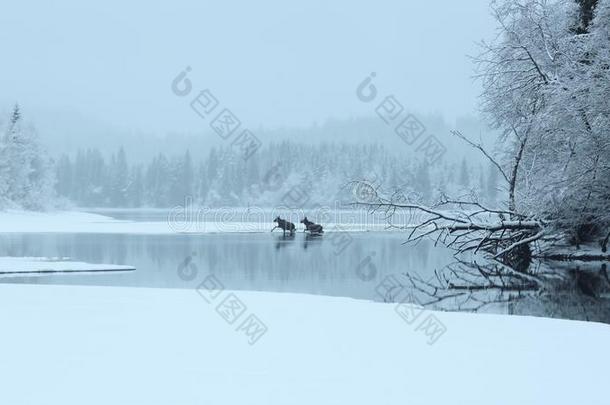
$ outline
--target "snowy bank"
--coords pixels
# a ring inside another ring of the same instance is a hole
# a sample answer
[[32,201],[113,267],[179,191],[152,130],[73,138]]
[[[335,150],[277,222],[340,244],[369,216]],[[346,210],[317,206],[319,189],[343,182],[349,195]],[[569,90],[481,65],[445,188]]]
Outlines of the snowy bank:
[[[71,211],[39,212],[9,210],[0,212],[0,233],[93,233],[116,234],[171,234],[175,233],[194,234],[209,233],[242,232],[269,233],[274,225],[270,210],[268,215],[262,215],[231,210],[226,211],[218,210],[213,212],[210,220],[203,220],[196,216],[187,218],[174,216],[169,220],[165,219],[161,221],[142,221],[120,220],[97,214]],[[386,230],[388,224],[383,223],[324,223],[325,231],[336,232],[354,232],[378,230]],[[257,221],[262,217],[267,218],[268,222]],[[302,230],[301,224],[297,224],[297,229]],[[252,222],[247,218],[258,219]],[[298,218],[291,221],[298,222]],[[235,219],[246,219],[239,221]]]
[[61,273],[94,273],[105,272],[132,271],[136,269],[132,266],[103,264],[94,264],[74,261],[70,261],[69,258],[53,258],[31,257],[0,257],[0,277],[24,275],[28,276]]
[[102,229],[109,229],[120,224],[125,225],[131,221],[119,221],[112,218],[100,215],[81,212],[66,211],[46,212],[20,211],[16,210],[9,210],[0,212],[0,233],[11,233],[66,232],[71,233],[84,232],[95,227]]
[[452,313],[433,313],[448,329],[437,342],[429,346],[427,336],[399,318],[394,305],[327,297],[285,294],[234,292],[247,307],[243,317],[253,312],[269,329],[253,346],[239,327],[243,318],[229,325],[216,310],[224,295],[209,303],[193,290],[17,285],[0,285],[0,345],[5,348],[0,365],[0,402],[10,404],[215,404],[434,404],[608,404],[606,367],[610,360],[610,329],[608,325],[538,318]]

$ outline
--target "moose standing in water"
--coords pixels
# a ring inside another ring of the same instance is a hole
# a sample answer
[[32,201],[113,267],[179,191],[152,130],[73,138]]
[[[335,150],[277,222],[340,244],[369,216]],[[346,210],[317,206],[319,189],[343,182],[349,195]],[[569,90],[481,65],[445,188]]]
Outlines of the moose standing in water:
[[307,217],[303,218],[305,219],[299,221],[305,225],[305,227],[304,232],[309,231],[312,235],[316,234],[318,235],[324,233],[322,225],[309,221]]
[[296,228],[294,224],[288,221],[282,219],[278,216],[274,221],[278,224],[270,231],[272,232],[277,228],[281,228],[283,231],[284,237],[287,230],[290,232],[290,235],[293,235]]

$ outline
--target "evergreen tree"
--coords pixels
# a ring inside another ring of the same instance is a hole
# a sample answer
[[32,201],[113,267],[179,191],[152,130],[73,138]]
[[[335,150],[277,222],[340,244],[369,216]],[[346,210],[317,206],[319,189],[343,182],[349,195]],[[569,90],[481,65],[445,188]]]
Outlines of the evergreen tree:
[[488,175],[486,185],[486,193],[488,198],[490,202],[495,203],[497,199],[497,191],[499,175],[497,167],[491,163],[489,163]]
[[487,187],[485,174],[481,166],[479,168],[479,180],[478,191],[478,195],[484,198],[487,191]]
[[0,142],[0,179],[3,183],[0,187],[0,197],[4,205],[8,203],[28,209],[44,209],[52,202],[54,195],[54,173],[51,162],[39,142],[37,133],[33,127],[27,127],[23,125],[22,113],[17,103],[13,109],[7,128]]
[[7,186],[8,184],[7,196],[10,200],[18,204],[23,202],[30,190],[30,185],[28,181],[28,177],[31,169],[30,165],[31,155],[31,140],[28,131],[25,131],[22,124],[22,119],[20,109],[17,103],[13,109],[10,119],[8,130],[5,136],[5,142],[7,149],[8,173]]
[[197,179],[196,196],[197,196],[196,200],[201,204],[205,204],[207,197],[209,186],[209,181],[207,173],[207,168],[205,163],[201,162],[199,166]]
[[111,164],[109,169],[110,173],[108,180],[108,199],[112,207],[127,207],[127,191],[129,184],[129,174],[126,156],[123,148],[121,147],[116,156],[114,154],[111,159]]
[[56,167],[56,175],[58,180],[56,184],[56,190],[57,194],[66,197],[66,198],[74,200],[73,187],[74,187],[73,183],[74,181],[72,164],[68,155],[64,154],[59,158]]
[[127,188],[127,206],[132,207],[141,207],[144,205],[143,194],[144,189],[142,168],[139,164],[131,169],[129,184]]
[[417,190],[420,194],[424,203],[428,203],[431,197],[432,193],[432,187],[429,170],[428,164],[424,163],[421,163],[418,168],[417,175]]
[[464,188],[468,188],[470,184],[468,167],[465,159],[462,159],[462,164],[461,162],[460,170],[459,185]]

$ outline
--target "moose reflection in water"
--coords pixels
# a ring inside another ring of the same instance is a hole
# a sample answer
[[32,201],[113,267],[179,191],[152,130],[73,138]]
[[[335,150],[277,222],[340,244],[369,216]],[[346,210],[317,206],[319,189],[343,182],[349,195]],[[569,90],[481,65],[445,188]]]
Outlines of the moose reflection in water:
[[[281,235],[275,239],[275,249],[278,250],[288,246],[295,241],[295,235],[286,234],[288,235]],[[302,239],[302,247],[305,251],[311,244],[320,243],[322,240],[320,235],[314,233],[312,234],[306,234]]]
[[[463,261],[459,260],[434,273],[433,277],[423,277],[416,273],[405,273],[401,280],[400,288],[409,292],[407,300],[431,309],[451,311],[497,312],[503,308],[508,314],[539,316],[610,323],[610,279],[608,275],[607,263],[588,264],[579,266],[558,262],[537,262],[525,271],[517,271],[498,262],[487,262],[483,264],[473,261]],[[398,297],[403,297],[396,291],[391,291],[384,297],[384,301],[396,301]]]

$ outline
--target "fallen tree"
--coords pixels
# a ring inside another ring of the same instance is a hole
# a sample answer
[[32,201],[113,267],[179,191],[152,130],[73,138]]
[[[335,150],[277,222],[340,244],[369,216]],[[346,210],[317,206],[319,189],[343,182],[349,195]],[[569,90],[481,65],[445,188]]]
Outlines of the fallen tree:
[[[436,244],[440,243],[460,253],[473,252],[485,252],[506,262],[513,262],[513,256],[523,256],[531,244],[546,237],[545,225],[543,221],[528,218],[518,213],[489,208],[476,201],[470,200],[454,200],[443,196],[436,204],[429,206],[406,200],[406,196],[395,193],[389,197],[385,197],[378,188],[368,201],[356,201],[354,205],[366,207],[371,212],[383,211],[388,222],[388,227],[408,231],[406,243],[415,243],[428,238],[434,239]],[[415,211],[425,214],[417,217],[421,218],[417,223],[403,224],[394,223],[393,218],[397,210]],[[358,182],[361,188],[364,183]]]
[[[409,230],[407,242],[416,242],[428,238],[434,239],[436,244],[441,243],[459,253],[474,252],[485,252],[520,269],[522,260],[529,262],[531,255],[530,245],[544,238],[550,238],[545,221],[517,211],[515,193],[523,151],[522,147],[517,150],[509,172],[480,144],[475,143],[458,131],[452,131],[452,134],[480,152],[497,168],[506,184],[508,192],[508,209],[501,209],[484,206],[478,199],[474,192],[469,195],[455,198],[442,194],[433,205],[425,205],[415,200],[413,196],[398,190],[388,193],[364,180],[353,182],[353,186],[360,191],[366,189],[367,193],[357,192],[356,196],[366,195],[366,200],[355,201],[354,205],[367,207],[371,212],[385,211],[389,227]],[[396,210],[404,210],[420,212],[425,214],[419,222],[412,224],[396,224],[392,221]]]
[[[367,198],[356,200],[353,205],[367,208],[371,212],[384,212],[389,228],[408,230],[406,243],[416,243],[424,239],[429,239],[455,250],[457,254],[468,253],[484,253],[492,258],[519,270],[527,268],[533,256],[544,257],[540,250],[534,254],[531,247],[542,244],[547,248],[559,241],[565,241],[565,235],[557,231],[557,227],[552,218],[537,218],[535,214],[517,211],[515,186],[518,182],[519,168],[521,163],[522,149],[517,150],[510,172],[506,173],[504,169],[482,145],[473,142],[458,131],[451,132],[482,153],[501,173],[508,191],[507,209],[489,207],[480,202],[475,192],[454,199],[442,193],[435,203],[430,205],[422,204],[417,197],[398,190],[386,193],[379,185],[375,186],[365,179],[352,182],[352,186],[359,191],[353,195]],[[569,254],[562,255],[562,260],[600,260],[601,255],[595,252],[582,252],[577,255]],[[409,218],[419,218],[418,222],[402,224],[394,222],[395,214],[399,209],[409,211]],[[600,241],[602,248],[608,242]],[[424,215],[412,215],[418,213]]]

